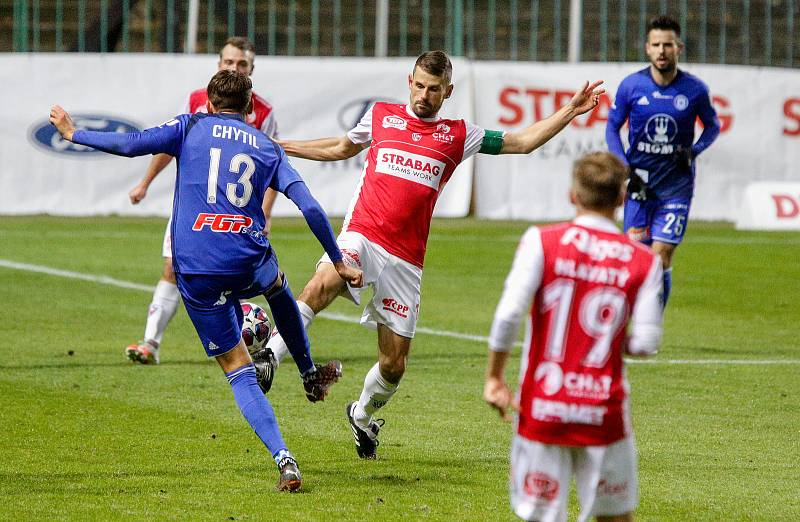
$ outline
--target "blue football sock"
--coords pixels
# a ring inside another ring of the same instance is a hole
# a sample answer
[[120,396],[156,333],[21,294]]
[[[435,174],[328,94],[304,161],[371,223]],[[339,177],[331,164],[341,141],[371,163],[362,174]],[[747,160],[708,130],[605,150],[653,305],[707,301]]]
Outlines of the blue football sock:
[[291,354],[301,374],[304,375],[315,368],[310,352],[310,345],[297,304],[285,276],[284,275],[282,288],[270,295],[265,295],[272,312],[275,324]]
[[274,412],[268,400],[261,391],[257,383],[255,366],[251,363],[226,374],[227,379],[231,385],[236,403],[254,431],[270,452],[276,462],[285,455],[291,456],[282,438]]
[[672,285],[672,269],[671,267],[663,271],[663,287],[662,308],[665,308],[669,297]]

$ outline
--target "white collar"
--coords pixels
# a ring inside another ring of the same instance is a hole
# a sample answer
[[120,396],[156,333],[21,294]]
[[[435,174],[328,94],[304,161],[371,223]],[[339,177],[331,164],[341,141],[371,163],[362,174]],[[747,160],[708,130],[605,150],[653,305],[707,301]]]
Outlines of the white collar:
[[436,117],[430,118],[422,118],[416,115],[411,108],[409,104],[406,104],[405,108],[408,115],[416,119],[426,122],[435,122],[440,120],[441,118],[437,115]]
[[618,233],[619,230],[614,221],[602,216],[595,214],[584,214],[576,217],[573,221],[573,223],[590,228],[597,229],[606,232]]

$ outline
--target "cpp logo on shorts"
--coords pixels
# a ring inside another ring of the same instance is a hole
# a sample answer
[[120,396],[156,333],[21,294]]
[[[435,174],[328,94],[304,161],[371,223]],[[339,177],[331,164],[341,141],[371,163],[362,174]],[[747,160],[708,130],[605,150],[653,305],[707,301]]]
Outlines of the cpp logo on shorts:
[[672,143],[677,134],[678,129],[676,121],[670,115],[661,113],[653,116],[647,121],[645,131],[649,142],[655,144],[667,144]]
[[383,306],[383,310],[389,311],[403,318],[408,318],[408,313],[409,307],[406,305],[400,303],[393,298],[384,298],[382,301]]
[[[52,153],[75,155],[105,155],[100,151],[83,145],[75,144],[62,138],[54,126],[47,120],[42,120],[33,125],[29,132],[29,138],[37,147]],[[118,117],[96,114],[74,114],[72,117],[77,130],[86,130],[125,133],[136,132],[140,130],[138,124]]]
[[528,495],[539,498],[546,501],[552,501],[557,498],[559,490],[559,483],[556,478],[542,472],[530,472],[525,476],[524,485],[524,490]]

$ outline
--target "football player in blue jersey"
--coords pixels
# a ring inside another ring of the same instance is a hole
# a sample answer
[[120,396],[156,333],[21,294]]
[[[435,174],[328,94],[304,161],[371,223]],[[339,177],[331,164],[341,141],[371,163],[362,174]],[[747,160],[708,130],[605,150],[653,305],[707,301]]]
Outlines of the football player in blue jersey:
[[329,388],[341,376],[341,363],[333,360],[326,365],[314,364],[297,305],[267,237],[263,233],[265,222],[262,201],[268,188],[282,192],[298,206],[312,231],[330,256],[339,275],[354,286],[362,286],[362,272],[344,264],[326,214],[276,143],[244,122],[244,116],[251,111],[252,86],[248,75],[224,70],[217,72],[208,85],[208,114],[180,115],[158,127],[128,134],[76,130],[70,116],[58,105],[51,109],[50,120],[65,139],[113,154],[131,157],[149,154],[166,153],[178,159],[172,222],[172,256],[179,289],[186,308],[208,356],[215,357],[231,385],[236,403],[255,432],[269,450],[280,470],[278,490],[294,491],[301,487],[301,476],[296,462],[282,438],[272,407],[262,391],[271,384],[271,375],[259,374],[258,354],[254,363],[241,337],[242,310],[238,300],[264,295],[271,308],[276,325],[285,340],[291,339],[291,352],[302,377],[307,396],[312,402],[323,400]]
[[[606,129],[606,140],[609,149],[629,165],[630,175],[624,207],[624,229],[629,237],[650,245],[660,256],[664,265],[663,303],[665,307],[671,289],[672,259],[675,249],[684,237],[694,186],[696,157],[712,144],[719,134],[720,126],[706,86],[701,80],[677,67],[683,44],[680,39],[680,25],[669,16],[660,16],[650,22],[647,29],[646,52],[651,65],[626,77],[619,86],[614,103],[611,108]],[[620,128],[629,120],[628,151],[624,149],[620,136]],[[695,143],[695,123],[698,117],[705,129]]]

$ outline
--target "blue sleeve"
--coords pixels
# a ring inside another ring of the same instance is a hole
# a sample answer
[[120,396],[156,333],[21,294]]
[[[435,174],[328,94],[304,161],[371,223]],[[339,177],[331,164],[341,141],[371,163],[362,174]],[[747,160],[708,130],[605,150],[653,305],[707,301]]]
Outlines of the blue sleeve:
[[720,133],[720,123],[716,112],[711,102],[707,89],[706,89],[700,99],[697,113],[704,127],[704,129],[699,138],[692,147],[693,156],[697,156],[710,146],[716,139]]
[[624,80],[619,86],[614,103],[610,109],[605,133],[606,141],[609,151],[613,153],[617,156],[628,166],[628,162],[620,135],[620,130],[629,116],[629,97],[627,84]]
[[342,260],[342,256],[326,214],[320,205],[312,195],[305,184],[302,180],[298,180],[287,187],[284,193],[299,208],[315,236],[321,244],[332,261],[335,262]]
[[74,131],[72,142],[88,146],[107,153],[128,157],[142,156],[148,154],[165,153],[175,156],[179,155],[183,138],[184,118],[176,118],[158,127],[150,128],[140,132],[129,133],[103,132],[83,130]]
[[283,149],[278,145],[273,142],[275,148],[275,152],[278,157],[278,164],[270,183],[270,187],[279,192],[286,194],[286,189],[292,184],[298,181],[303,181],[301,176],[294,168],[289,161]]

